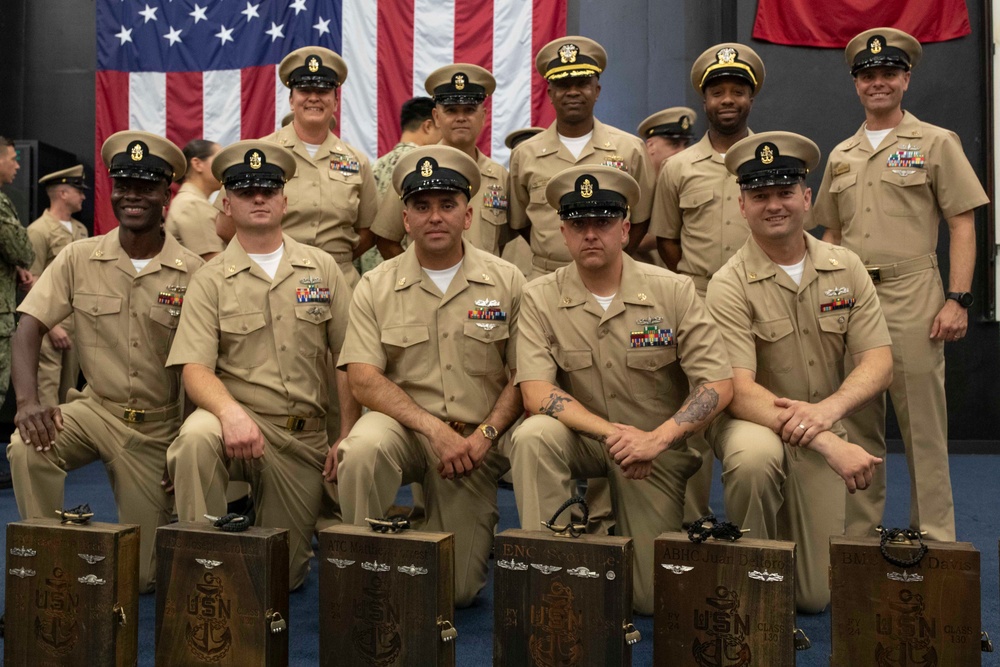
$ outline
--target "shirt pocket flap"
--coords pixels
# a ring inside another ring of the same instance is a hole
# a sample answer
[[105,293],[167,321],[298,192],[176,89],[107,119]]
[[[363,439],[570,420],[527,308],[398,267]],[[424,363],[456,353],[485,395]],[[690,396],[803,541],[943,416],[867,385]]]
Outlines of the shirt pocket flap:
[[107,315],[121,312],[122,302],[122,298],[112,296],[92,294],[84,294],[78,293],[74,296],[73,303],[75,309],[88,314],[96,316]]
[[632,369],[646,371],[655,371],[660,370],[677,360],[677,349],[673,346],[628,350],[626,352],[626,365]]
[[[155,306],[151,308],[149,315],[150,320],[171,329],[176,329],[178,324],[179,319],[180,309],[161,306]],[[170,313],[173,309],[176,315]]]
[[233,315],[220,317],[220,330],[225,333],[239,335],[246,335],[258,330],[266,326],[265,316],[261,310],[257,312],[243,313]]
[[680,197],[679,202],[680,208],[685,209],[697,208],[711,201],[715,195],[713,189],[704,189],[689,193],[686,193]]
[[464,325],[464,335],[484,343],[492,343],[509,338],[509,333],[508,324],[496,322],[488,322],[466,321]]
[[559,367],[568,372],[578,371],[593,366],[593,361],[592,352],[589,350],[568,350],[560,348],[553,348],[553,355]]
[[848,318],[846,314],[839,314],[818,318],[820,330],[828,333],[839,334],[846,333],[848,324]]
[[427,326],[405,326],[389,327],[382,330],[381,335],[381,343],[392,346],[406,348],[416,344],[425,342],[429,340],[429,332]]
[[319,324],[327,321],[332,318],[332,313],[330,307],[326,304],[311,303],[313,304],[302,304],[295,306],[296,319],[316,324]]
[[790,318],[779,318],[779,319],[764,321],[754,321],[752,324],[752,330],[755,336],[762,340],[772,342],[779,340],[793,333],[794,329]]
[[926,183],[927,179],[927,172],[922,169],[911,169],[913,170],[899,169],[904,173],[908,172],[906,176],[891,170],[883,171],[881,175],[881,181],[901,187],[908,187],[922,185]]
[[837,194],[856,184],[858,173],[851,173],[842,176],[836,177],[831,183],[829,192],[832,194]]

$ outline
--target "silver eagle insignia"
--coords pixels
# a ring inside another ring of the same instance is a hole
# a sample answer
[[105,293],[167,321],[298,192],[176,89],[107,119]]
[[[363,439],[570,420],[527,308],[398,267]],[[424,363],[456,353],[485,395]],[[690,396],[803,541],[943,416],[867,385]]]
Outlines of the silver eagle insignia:
[[782,575],[774,573],[770,573],[765,569],[763,572],[759,571],[751,571],[748,575],[749,578],[765,582],[781,582],[785,579]]
[[563,569],[561,566],[554,566],[542,564],[538,564],[532,563],[531,567],[541,572],[546,575],[548,575]]
[[25,547],[15,547],[10,549],[10,554],[14,556],[25,557],[32,557],[36,555],[36,550]]
[[327,561],[334,565],[339,569],[344,569],[352,565],[357,561],[351,560],[339,559],[335,558],[327,558]]
[[20,578],[30,577],[34,577],[37,573],[33,570],[28,569],[21,567],[23,568],[11,569],[9,570],[9,574],[16,576]]
[[924,580],[923,576],[915,573],[911,574],[905,571],[901,573],[892,572],[887,573],[887,579],[895,581],[907,583],[916,582],[920,582]]
[[222,564],[222,561],[200,558],[196,558],[195,561],[209,570],[213,569],[218,566]]
[[479,299],[474,301],[476,306],[485,308],[492,307],[499,307],[501,303],[497,300],[491,299]]
[[660,566],[673,574],[680,575],[686,573],[694,569],[693,566],[677,565],[664,563]]
[[81,553],[77,555],[86,562],[91,565],[93,565],[104,560],[106,557],[101,555],[85,554]]
[[835,297],[847,294],[851,291],[848,287],[835,287],[831,289],[825,290],[824,294],[829,297]]
[[653,325],[661,323],[663,320],[663,318],[659,316],[653,316],[649,317],[645,317],[636,319],[636,324],[641,326],[644,325]]
[[89,574],[78,578],[78,583],[94,586],[101,585],[105,585],[106,581],[100,578],[93,574]]
[[421,567],[420,567],[413,564],[405,566],[398,566],[397,571],[401,573],[412,577],[422,575],[426,575],[429,571],[425,568]]
[[375,572],[385,572],[389,571],[389,566],[383,563],[379,563],[377,560],[373,562],[363,562],[361,566],[364,570]]

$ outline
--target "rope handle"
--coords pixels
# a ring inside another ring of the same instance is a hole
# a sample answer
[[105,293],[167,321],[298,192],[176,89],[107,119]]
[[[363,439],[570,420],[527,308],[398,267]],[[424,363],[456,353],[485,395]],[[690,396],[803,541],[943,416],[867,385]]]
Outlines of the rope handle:
[[206,514],[205,518],[212,522],[213,527],[217,528],[224,532],[242,532],[247,530],[250,526],[249,517],[235,513],[230,513],[220,517],[211,516]]
[[383,533],[394,533],[401,532],[411,527],[407,517],[400,515],[396,515],[380,519],[366,518],[365,520],[374,532]]
[[72,508],[66,509],[56,510],[56,514],[60,517],[62,524],[69,524],[82,525],[88,523],[94,515],[94,513],[88,504],[82,504]]
[[688,531],[688,537],[691,542],[698,543],[703,543],[710,537],[720,540],[736,541],[742,537],[743,532],[736,524],[729,522],[719,522],[713,513],[700,518],[690,524]]
[[[910,529],[887,529],[880,525],[876,529],[880,535],[880,550],[883,557],[887,562],[901,568],[906,569],[913,567],[919,563],[928,551],[928,546],[922,541],[922,532]],[[920,544],[916,554],[911,559],[902,559],[892,555],[888,549],[889,544],[911,546],[914,539]]]
[[[574,496],[563,503],[552,516],[549,521],[541,521],[542,525],[559,535],[577,538],[585,533],[589,518],[589,508],[585,499],[580,496]],[[567,509],[574,505],[580,505],[582,509],[582,521],[578,523],[571,521],[564,525],[559,525],[555,523],[559,516]]]

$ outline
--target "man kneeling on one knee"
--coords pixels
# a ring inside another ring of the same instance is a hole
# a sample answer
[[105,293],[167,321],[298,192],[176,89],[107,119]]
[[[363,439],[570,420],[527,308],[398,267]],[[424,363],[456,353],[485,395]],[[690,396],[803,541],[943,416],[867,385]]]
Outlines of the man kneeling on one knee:
[[509,456],[522,527],[535,529],[575,493],[573,479],[609,477],[617,533],[634,538],[634,608],[641,614],[653,613],[653,539],[662,532],[681,530],[686,482],[701,464],[700,454],[688,448],[684,440],[707,425],[732,399],[731,371],[723,343],[690,278],[632,260],[622,252],[629,238],[628,213],[639,197],[639,186],[632,177],[612,167],[585,165],[564,170],[549,182],[544,195],[562,218],[561,232],[574,262],[525,287],[518,350],[518,383],[531,416],[515,431]]
[[498,520],[497,481],[509,468],[501,436],[522,413],[520,393],[514,385],[515,344],[523,275],[514,265],[478,249],[462,239],[472,220],[471,194],[480,188],[479,168],[469,155],[448,146],[428,146],[409,152],[393,170],[392,185],[403,200],[403,222],[412,242],[405,252],[366,273],[356,289],[350,311],[349,327],[340,363],[347,371],[353,393],[370,412],[362,416],[340,447],[337,473],[344,521],[364,526],[366,518],[384,518],[401,485],[419,482],[424,489],[426,518],[421,528],[455,533],[455,605],[469,606],[486,581],[494,528]]
[[[796,601],[801,612],[821,612],[828,603],[829,537],[844,534],[846,490],[866,489],[880,460],[848,441],[840,420],[880,394],[891,382],[892,366],[889,335],[873,284],[854,252],[816,240],[802,230],[812,195],[803,179],[819,163],[819,150],[811,140],[788,132],[767,132],[743,139],[728,151],[725,164],[741,185],[740,208],[749,225],[752,236],[708,284],[707,304],[723,335],[733,368],[735,394],[726,416],[721,417],[709,428],[709,440],[722,464],[726,516],[758,538],[796,541]],[[843,361],[846,352],[852,353],[855,369],[845,378]]]
[[[287,206],[283,185],[295,172],[295,158],[288,149],[264,140],[234,143],[215,156],[212,173],[226,186],[225,212],[235,223],[236,235],[227,248],[196,274],[186,296],[184,309],[167,365],[181,366],[186,394],[199,408],[187,418],[167,452],[168,470],[174,482],[178,515],[183,521],[206,521],[204,515],[220,516],[226,509],[226,489],[232,472],[252,485],[257,525],[289,529],[290,588],[299,588],[308,573],[312,536],[325,491],[323,474],[329,451],[325,409],[327,393],[326,354],[341,351],[351,293],[343,274],[327,252],[300,243],[282,233],[281,222]],[[347,432],[360,411],[346,387],[346,374],[337,374],[343,434]]]

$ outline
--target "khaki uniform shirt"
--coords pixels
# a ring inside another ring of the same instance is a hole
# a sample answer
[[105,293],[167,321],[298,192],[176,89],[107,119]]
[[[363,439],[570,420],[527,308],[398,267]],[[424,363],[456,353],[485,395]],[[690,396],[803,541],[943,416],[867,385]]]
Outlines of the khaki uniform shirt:
[[21,224],[12,203],[5,194],[0,193],[0,338],[10,336],[14,329],[14,314],[16,302],[16,267],[29,268],[34,260],[34,252],[25,229]]
[[167,365],[176,367],[192,362],[214,370],[234,399],[254,412],[267,415],[292,415],[310,418],[323,416],[327,385],[324,357],[329,350],[335,353],[342,347],[350,299],[349,288],[339,268],[325,252],[297,242],[285,233],[283,253],[273,280],[249,257],[236,236],[221,255],[214,257],[195,277],[188,292],[184,314]]
[[35,254],[35,259],[30,268],[33,275],[37,278],[62,250],[72,242],[87,238],[88,234],[85,226],[77,220],[70,218],[72,230],[67,230],[63,224],[49,213],[47,208],[41,216],[27,227],[27,233]]
[[216,209],[196,186],[190,183],[183,183],[170,206],[165,223],[165,229],[184,246],[198,255],[221,252],[225,246],[222,239],[216,234],[215,227]]
[[700,141],[667,160],[658,174],[650,223],[650,232],[656,236],[680,241],[682,256],[677,268],[680,273],[710,279],[743,244],[749,236],[749,228],[740,211],[739,200],[740,190],[735,177],[726,170],[723,156],[713,149],[707,132]]
[[340,368],[352,363],[364,363],[377,367],[425,410],[441,420],[478,424],[488,416],[515,368],[518,315],[524,277],[516,267],[465,242],[463,262],[444,296],[418,263],[413,245],[398,257],[388,260],[365,274],[355,291],[346,343],[339,359]]
[[920,121],[906,111],[903,120],[885,138],[876,150],[872,150],[863,125],[852,137],[836,146],[830,154],[812,215],[813,224],[840,231],[843,245],[855,251],[866,265],[887,264],[936,253],[940,221],[983,205],[989,200],[962,149],[960,139],[952,132]]
[[[276,142],[293,152],[296,162],[296,174],[284,185],[284,193],[288,201],[287,211],[282,221],[282,231],[298,242],[319,248],[330,254],[340,264],[350,263],[359,240],[358,230],[370,227],[375,217],[378,205],[377,190],[368,158],[331,132],[312,158],[294,129],[294,123],[289,125],[261,139]],[[216,208],[222,211],[222,199],[226,196],[224,187],[216,200]]]
[[567,265],[572,260],[560,231],[561,221],[556,210],[549,205],[545,197],[545,189],[549,179],[561,171],[578,164],[602,165],[616,167],[628,173],[638,182],[640,189],[640,200],[630,215],[630,221],[643,223],[649,219],[656,176],[642,140],[632,135],[594,119],[594,128],[590,144],[575,158],[561,142],[554,122],[545,130],[519,144],[512,153],[510,165],[510,203],[509,220],[511,229],[516,230],[531,226],[531,251],[537,257]]
[[392,189],[392,173],[397,163],[405,154],[418,147],[417,144],[410,142],[401,142],[396,144],[389,152],[377,159],[373,165],[372,171],[377,187],[377,194],[380,202],[384,196],[386,192]]
[[[507,241],[508,215],[508,173],[505,168],[481,152],[477,149],[477,162],[481,178],[481,185],[470,201],[473,210],[471,226],[463,235],[472,245],[491,254],[499,256],[501,243]],[[403,203],[395,191],[391,190],[387,192],[381,203],[377,217],[371,228],[374,234],[400,243],[406,234],[402,219]]]
[[848,249],[822,242],[805,233],[807,252],[801,284],[797,286],[784,270],[770,260],[751,237],[709,283],[707,298],[708,307],[724,338],[733,367],[754,371],[758,383],[780,397],[811,402],[822,400],[836,391],[844,380],[844,353],[854,354],[892,344],[874,286],[858,257]]
[[690,280],[656,266],[640,263],[624,255],[620,289],[606,312],[582,282],[575,262],[532,282],[525,288],[518,356],[517,383],[533,380],[546,381],[563,388],[593,413],[609,421],[629,424],[646,431],[656,428],[680,408],[693,386],[730,378],[732,374],[718,330]]
[[180,386],[178,373],[164,367],[192,275],[203,263],[201,258],[183,247],[167,234],[159,254],[138,274],[119,240],[118,228],[104,235],[75,242],[66,247],[47,268],[17,310],[32,315],[50,329],[72,313],[76,332],[74,342],[89,390],[104,399],[132,409],[157,409],[176,403]]

